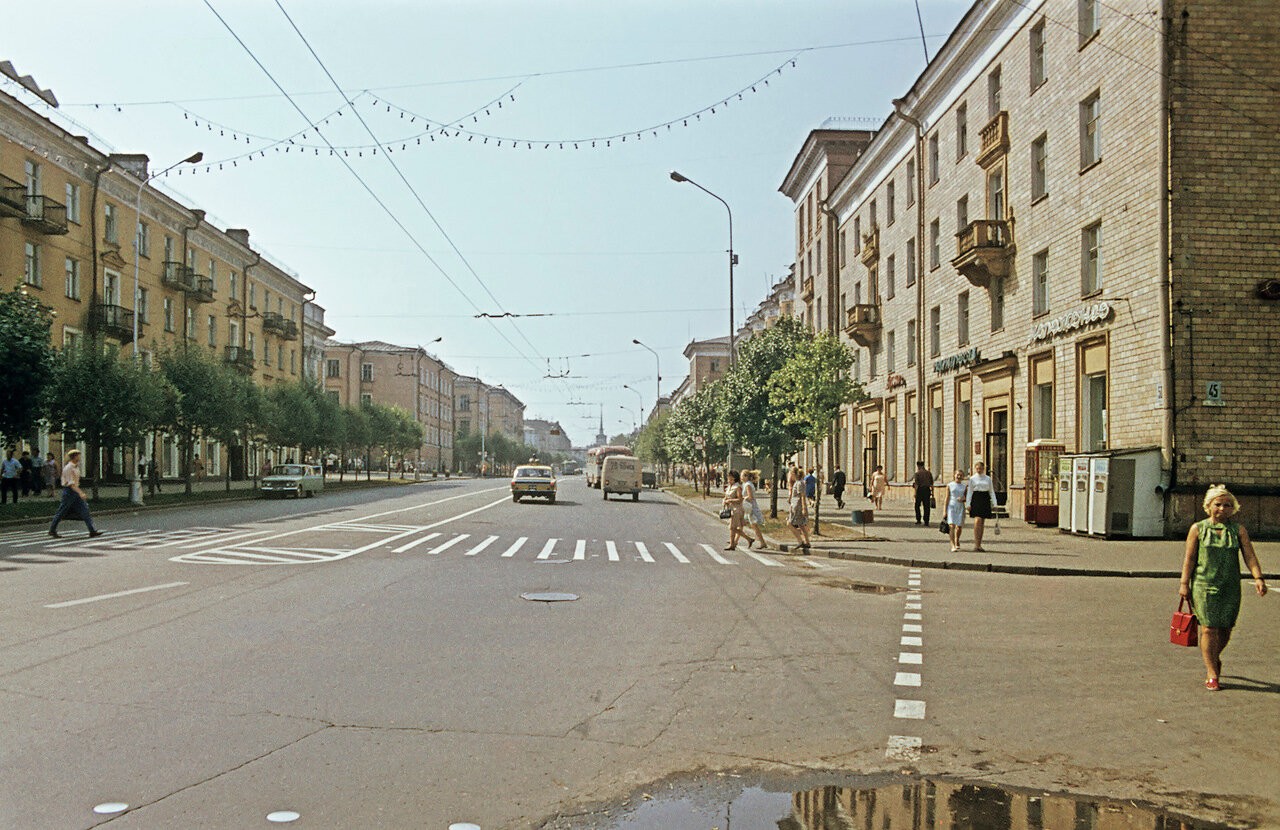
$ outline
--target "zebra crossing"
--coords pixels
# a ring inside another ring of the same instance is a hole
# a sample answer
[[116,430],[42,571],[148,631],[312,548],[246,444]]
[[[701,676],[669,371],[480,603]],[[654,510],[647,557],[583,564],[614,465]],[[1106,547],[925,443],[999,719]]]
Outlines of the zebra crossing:
[[700,542],[571,538],[539,538],[433,530],[433,526],[347,521],[286,530],[258,526],[196,527],[121,531],[90,539],[77,532],[55,540],[43,529],[0,534],[0,551],[7,556],[76,556],[132,552],[168,554],[169,561],[188,564],[238,565],[300,565],[332,562],[375,550],[393,556],[457,557],[467,562],[477,560],[625,564],[686,566],[705,562],[717,566],[757,565],[769,568],[784,567],[777,559],[751,550],[722,551],[718,546]]

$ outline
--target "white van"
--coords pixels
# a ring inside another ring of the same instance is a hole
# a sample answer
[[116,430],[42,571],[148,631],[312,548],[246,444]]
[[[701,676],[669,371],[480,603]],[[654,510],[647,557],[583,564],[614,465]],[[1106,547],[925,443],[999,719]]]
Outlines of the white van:
[[638,501],[642,485],[642,469],[640,460],[632,456],[612,455],[604,459],[601,471],[601,489],[604,500],[608,500],[610,493],[631,494],[633,501]]

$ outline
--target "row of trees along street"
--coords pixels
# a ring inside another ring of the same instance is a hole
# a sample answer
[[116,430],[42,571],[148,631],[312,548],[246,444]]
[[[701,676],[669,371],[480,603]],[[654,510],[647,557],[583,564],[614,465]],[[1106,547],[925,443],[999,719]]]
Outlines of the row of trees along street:
[[[176,439],[187,493],[191,492],[191,471],[195,445],[202,436],[228,445],[295,448],[316,459],[333,450],[342,459],[380,446],[390,455],[408,453],[420,448],[424,429],[407,411],[376,404],[345,408],[325,395],[317,383],[304,379],[263,389],[206,349],[187,344],[158,354],[153,369],[90,336],[77,345],[54,350],[50,345],[51,312],[20,289],[0,291],[0,432],[6,446],[43,426],[64,436],[64,444],[82,440],[88,448],[86,465],[97,465],[102,451],[138,447],[152,433],[167,433]],[[88,467],[95,498],[102,471]],[[226,487],[230,489],[230,463],[226,467]]]
[[[853,351],[828,332],[815,333],[797,318],[783,317],[773,326],[752,336],[737,348],[734,366],[727,375],[681,400],[672,410],[650,420],[637,434],[634,449],[640,458],[668,470],[676,464],[699,467],[703,472],[704,495],[709,493],[709,471],[723,462],[732,448],[751,457],[751,467],[760,468],[766,460],[773,473],[769,516],[777,518],[784,459],[796,453],[806,442],[817,445],[831,437],[842,406],[865,400],[864,387],[849,374],[853,363]],[[818,528],[817,504],[813,510],[814,528]]]

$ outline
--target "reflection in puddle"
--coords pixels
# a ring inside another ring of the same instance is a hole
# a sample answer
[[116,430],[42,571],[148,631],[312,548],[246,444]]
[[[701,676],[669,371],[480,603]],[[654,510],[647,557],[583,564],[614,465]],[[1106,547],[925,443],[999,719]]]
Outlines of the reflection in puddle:
[[746,788],[727,799],[709,800],[706,793],[674,795],[650,800],[607,824],[594,823],[584,826],[625,830],[1137,830],[1219,830],[1226,826],[1190,819],[1126,801],[1107,801],[945,780],[911,779],[889,785],[858,787],[829,786],[792,793],[771,792],[760,788]]

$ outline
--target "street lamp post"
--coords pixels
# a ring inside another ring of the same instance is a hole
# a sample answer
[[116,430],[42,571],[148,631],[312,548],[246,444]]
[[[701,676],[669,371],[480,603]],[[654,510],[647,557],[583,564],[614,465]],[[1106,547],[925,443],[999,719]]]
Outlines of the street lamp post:
[[138,358],[139,314],[140,289],[139,278],[140,274],[141,212],[141,199],[143,191],[148,182],[163,175],[173,169],[183,164],[192,164],[197,163],[203,159],[203,154],[200,150],[192,155],[173,164],[157,173],[142,176],[136,191],[135,202],[134,268],[133,291],[133,327],[132,354],[135,362]]
[[639,391],[624,383],[622,387],[637,395],[638,399],[638,407],[637,411],[640,416],[639,423],[643,423],[643,396]]
[[725,207],[728,214],[729,230],[729,247],[728,251],[729,271],[729,356],[730,370],[735,366],[734,342],[735,336],[734,303],[734,268],[737,262],[737,257],[733,250],[733,227],[732,212],[729,205],[723,198],[694,181],[676,171],[671,171],[669,175],[672,180],[679,183],[689,183],[718,201]]
[[659,356],[657,352],[637,339],[633,339],[632,343],[639,346],[650,352],[655,358],[656,379],[655,386],[655,410],[661,397],[660,389],[661,387],[660,362]]

